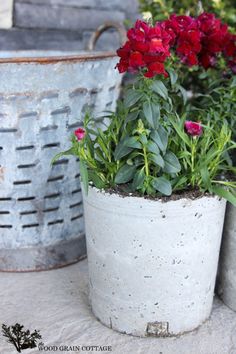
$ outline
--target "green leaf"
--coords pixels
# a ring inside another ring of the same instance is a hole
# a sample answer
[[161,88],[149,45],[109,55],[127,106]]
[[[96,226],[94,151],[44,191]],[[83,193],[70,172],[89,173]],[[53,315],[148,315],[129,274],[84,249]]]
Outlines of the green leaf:
[[149,152],[156,154],[159,154],[160,151],[159,148],[155,142],[151,140],[149,140],[147,146],[148,153]]
[[80,174],[81,178],[84,188],[86,195],[88,194],[88,172],[87,167],[84,161],[82,160],[79,161]]
[[205,189],[211,192],[212,190],[211,185],[211,181],[209,172],[207,166],[204,166],[200,171],[202,179]]
[[104,182],[95,171],[93,171],[89,170],[88,172],[88,176],[89,180],[91,180],[96,188],[101,189],[105,188],[105,186],[106,186]]
[[115,183],[117,184],[121,184],[129,182],[134,176],[136,171],[136,166],[130,166],[126,164],[127,165],[122,166],[118,171],[115,178]]
[[186,104],[188,99],[187,95],[187,91],[181,86],[179,85],[178,87],[180,92],[181,92],[182,98],[183,98],[184,106]]
[[163,82],[159,80],[155,80],[157,81],[154,81],[151,87],[155,93],[156,93],[164,99],[167,100],[168,98],[168,91],[166,87],[163,83]]
[[172,190],[171,183],[164,177],[154,177],[152,183],[153,187],[159,192],[167,196],[170,196],[172,192]]
[[164,157],[165,165],[163,171],[169,173],[178,173],[181,169],[181,167],[177,157],[176,156],[176,155],[171,152],[167,152],[165,156]]
[[151,154],[151,158],[150,156],[151,159],[156,165],[162,167],[160,168],[164,168],[165,164],[165,163],[161,155],[159,154]]
[[51,163],[52,165],[59,159],[64,156],[69,155],[75,155],[74,147],[71,148],[66,151],[62,152],[61,152],[55,155],[52,160]]
[[167,69],[167,73],[168,72],[170,77],[171,85],[174,86],[177,81],[178,77],[177,73],[172,69]]
[[227,190],[222,187],[217,186],[213,186],[212,188],[212,192],[220,197],[224,198],[225,199],[236,207],[236,196],[234,194]]
[[168,135],[165,129],[161,126],[157,129],[159,130],[152,131],[151,136],[152,140],[156,143],[161,150],[165,152],[167,147],[168,141]]
[[160,117],[160,110],[159,112],[157,106],[150,102],[145,102],[143,105],[143,112],[145,117],[152,128],[157,128],[159,119]]
[[140,111],[136,110],[137,111],[130,112],[127,116],[125,121],[127,122],[125,123],[136,120],[138,118]]
[[132,106],[139,101],[139,100],[143,95],[142,93],[134,90],[135,89],[131,89],[127,91],[126,92],[124,100],[124,105],[129,108],[130,107]]
[[187,134],[184,132],[182,124],[180,124],[179,120],[178,122],[173,119],[174,118],[169,117],[169,119],[173,126],[179,136],[187,145],[187,146],[191,148],[191,143],[189,138]]
[[145,178],[145,174],[143,169],[139,170],[135,173],[135,175],[133,181],[132,186],[134,190],[139,189],[143,185]]
[[122,139],[118,144],[115,149],[114,153],[114,157],[116,161],[119,160],[123,157],[130,153],[132,150],[132,148],[128,147],[125,145],[125,141],[127,140],[127,136],[126,138]]
[[141,149],[142,147],[142,146],[138,140],[138,138],[136,137],[128,137],[130,138],[126,139],[124,143],[126,147]]

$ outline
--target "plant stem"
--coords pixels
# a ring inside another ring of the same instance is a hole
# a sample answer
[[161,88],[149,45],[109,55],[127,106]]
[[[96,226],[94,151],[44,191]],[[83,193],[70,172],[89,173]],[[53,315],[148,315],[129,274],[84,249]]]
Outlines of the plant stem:
[[148,162],[147,153],[146,147],[143,147],[144,158],[145,166],[145,170],[146,176],[149,176],[149,166]]
[[195,185],[195,176],[194,172],[195,168],[195,163],[196,147],[196,138],[193,137],[192,139],[191,146],[191,184],[193,188]]

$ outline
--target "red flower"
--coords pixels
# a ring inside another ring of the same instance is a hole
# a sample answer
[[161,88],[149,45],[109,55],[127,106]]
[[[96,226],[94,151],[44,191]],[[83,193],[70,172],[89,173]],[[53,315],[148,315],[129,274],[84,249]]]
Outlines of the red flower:
[[219,19],[217,19],[213,13],[207,13],[205,12],[198,16],[197,21],[199,25],[199,29],[202,30],[200,31],[207,35],[211,34],[220,30],[221,22]]
[[185,129],[187,133],[188,134],[192,136],[200,136],[202,134],[203,130],[201,125],[200,122],[186,121],[184,125]]
[[75,130],[74,133],[78,140],[79,141],[81,141],[84,137],[86,133],[84,129],[83,128],[79,128]]
[[116,66],[121,74],[126,71],[136,72],[140,69],[146,69],[145,77],[152,77],[158,74],[162,74],[166,76],[167,74],[164,67],[164,62],[170,55],[169,48],[169,44],[172,38],[158,22],[153,28],[143,21],[138,20],[133,28],[130,29],[127,33],[128,40],[123,47],[118,50],[117,53],[120,58],[120,62]]
[[224,53],[226,57],[232,57],[236,56],[236,36],[235,34],[227,33],[225,40],[224,49]]
[[168,73],[165,71],[165,67],[163,63],[157,62],[153,62],[155,63],[152,63],[147,66],[148,70],[144,75],[145,77],[150,78],[154,77],[155,75],[160,74],[165,75],[163,76],[168,77]]

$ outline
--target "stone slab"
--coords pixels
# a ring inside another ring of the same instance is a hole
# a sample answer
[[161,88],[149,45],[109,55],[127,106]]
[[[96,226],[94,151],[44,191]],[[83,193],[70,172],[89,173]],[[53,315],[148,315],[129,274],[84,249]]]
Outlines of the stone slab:
[[84,30],[95,30],[98,26],[107,21],[123,22],[125,18],[125,13],[116,10],[112,11],[107,10],[85,9],[81,8],[77,9],[72,7],[51,7],[47,5],[37,5],[25,3],[15,3],[15,9],[14,22],[15,26],[20,28],[63,29],[83,31]]

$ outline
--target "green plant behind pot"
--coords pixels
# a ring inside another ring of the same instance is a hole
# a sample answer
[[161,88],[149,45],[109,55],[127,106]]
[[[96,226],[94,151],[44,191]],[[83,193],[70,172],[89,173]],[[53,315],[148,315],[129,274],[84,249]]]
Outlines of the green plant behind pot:
[[203,10],[207,12],[213,12],[225,22],[229,24],[232,29],[235,30],[236,19],[236,15],[235,0],[202,0],[201,2],[196,0],[184,0],[180,1],[172,0],[139,0],[140,8],[140,12],[144,14],[150,13],[152,16],[154,22],[162,20],[168,17],[171,13],[182,14],[187,14],[196,15],[199,11]]

